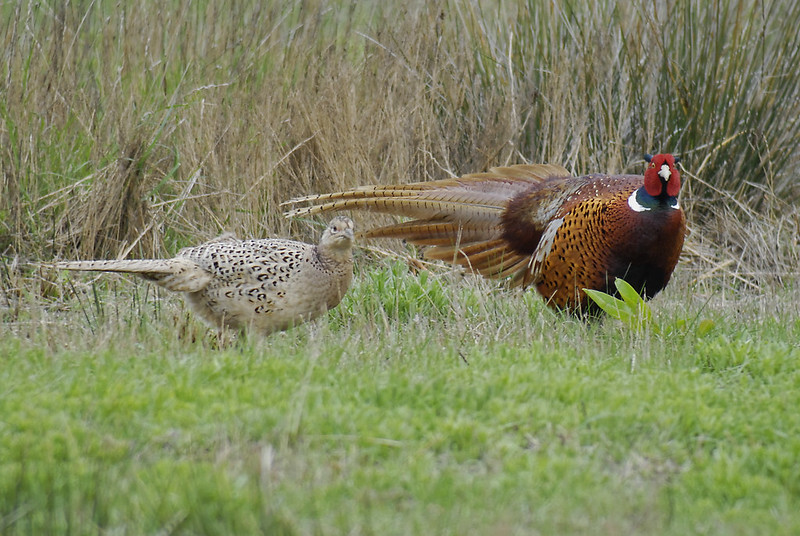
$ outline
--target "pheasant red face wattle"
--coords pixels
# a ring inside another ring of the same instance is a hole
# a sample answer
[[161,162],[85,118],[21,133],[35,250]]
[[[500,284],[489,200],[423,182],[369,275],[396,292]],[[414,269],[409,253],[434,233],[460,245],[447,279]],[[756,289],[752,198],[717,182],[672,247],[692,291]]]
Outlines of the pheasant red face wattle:
[[654,197],[659,197],[665,194],[670,197],[676,197],[680,189],[680,174],[675,166],[676,161],[672,154],[659,154],[654,156],[646,155],[646,160],[650,163],[645,173],[644,187],[648,194]]

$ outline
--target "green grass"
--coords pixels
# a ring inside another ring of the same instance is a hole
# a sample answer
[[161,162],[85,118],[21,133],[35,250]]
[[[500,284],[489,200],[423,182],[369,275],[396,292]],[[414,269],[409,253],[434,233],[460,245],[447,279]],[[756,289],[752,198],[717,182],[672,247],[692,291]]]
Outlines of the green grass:
[[[792,292],[772,297],[770,314],[763,314],[761,299],[749,302],[695,285],[693,295],[673,288],[651,304],[662,335],[633,332],[615,320],[585,323],[547,311],[536,295],[498,289],[492,284],[448,274],[412,275],[398,264],[363,272],[339,309],[317,322],[267,338],[243,338],[218,349],[216,339],[184,312],[179,300],[151,294],[148,286],[96,282],[99,307],[86,299],[72,299],[33,309],[7,324],[0,348],[0,496],[2,533],[110,533],[443,534],[593,533],[598,534],[793,534],[800,528],[796,506],[800,493],[800,417],[795,409],[800,403],[800,325]],[[714,325],[698,333],[700,319]]]

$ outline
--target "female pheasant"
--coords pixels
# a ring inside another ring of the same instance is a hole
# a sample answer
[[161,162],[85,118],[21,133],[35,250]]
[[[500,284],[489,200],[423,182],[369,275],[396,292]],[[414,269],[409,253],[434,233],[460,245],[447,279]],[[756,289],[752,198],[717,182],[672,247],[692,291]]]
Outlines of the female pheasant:
[[265,335],[292,327],[317,317],[338,305],[351,283],[353,266],[352,249],[354,234],[352,220],[340,216],[332,219],[317,245],[282,239],[239,240],[231,236],[222,237],[198,246],[183,249],[174,258],[160,259],[75,261],[55,263],[57,268],[69,270],[115,272],[137,274],[171,291],[183,293],[190,306],[206,323],[215,328],[225,326],[235,329],[251,328]]
[[509,278],[512,285],[535,285],[550,306],[575,311],[590,310],[585,288],[616,293],[614,280],[620,276],[649,299],[666,286],[678,261],[686,231],[685,216],[677,198],[680,188],[680,173],[675,167],[677,159],[669,154],[645,155],[648,164],[644,176],[595,174],[573,178],[564,167],[553,165],[516,165],[451,179],[394,186],[366,186],[343,192],[290,199],[285,205],[310,204],[287,212],[287,217],[316,214],[322,212],[358,209],[410,217],[410,221],[370,229],[362,234],[368,238],[400,238],[416,244],[430,246],[425,256],[464,266],[486,277]]

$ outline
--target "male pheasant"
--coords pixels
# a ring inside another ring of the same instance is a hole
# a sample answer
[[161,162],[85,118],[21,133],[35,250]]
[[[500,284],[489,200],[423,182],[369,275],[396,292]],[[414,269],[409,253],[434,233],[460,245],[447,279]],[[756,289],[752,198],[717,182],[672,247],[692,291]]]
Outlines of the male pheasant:
[[202,319],[215,328],[225,326],[236,329],[251,328],[264,334],[285,329],[317,317],[339,304],[351,282],[353,265],[352,250],[354,236],[353,223],[349,218],[340,216],[331,220],[318,245],[283,239],[240,240],[230,237],[183,249],[172,259],[158,259],[60,262],[55,264],[59,269],[133,273],[172,291],[183,292],[190,306]]
[[677,198],[680,188],[680,173],[675,167],[677,159],[670,154],[646,155],[648,166],[643,176],[597,174],[574,177],[561,166],[539,164],[492,168],[488,172],[435,181],[391,186],[366,186],[343,192],[302,197],[288,201],[283,205],[311,204],[286,212],[287,217],[355,209],[405,216],[413,220],[370,229],[362,234],[368,238],[399,238],[427,247],[426,256],[460,265],[490,278],[509,278],[512,285],[535,285],[550,306],[575,311],[588,310],[589,304],[584,288],[616,293],[614,279],[622,278],[650,298],[666,286],[679,258],[686,230],[685,217]]

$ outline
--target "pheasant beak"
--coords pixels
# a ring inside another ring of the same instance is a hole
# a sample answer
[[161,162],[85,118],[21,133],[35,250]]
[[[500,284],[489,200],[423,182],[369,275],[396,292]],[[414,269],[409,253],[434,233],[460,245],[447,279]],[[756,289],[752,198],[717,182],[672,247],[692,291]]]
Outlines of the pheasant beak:
[[349,225],[338,232],[336,238],[336,242],[339,246],[344,247],[350,247],[354,240],[355,236],[353,226]]
[[669,180],[671,176],[671,172],[670,168],[668,164],[664,163],[659,171],[658,174],[662,179],[665,182],[669,181]]

